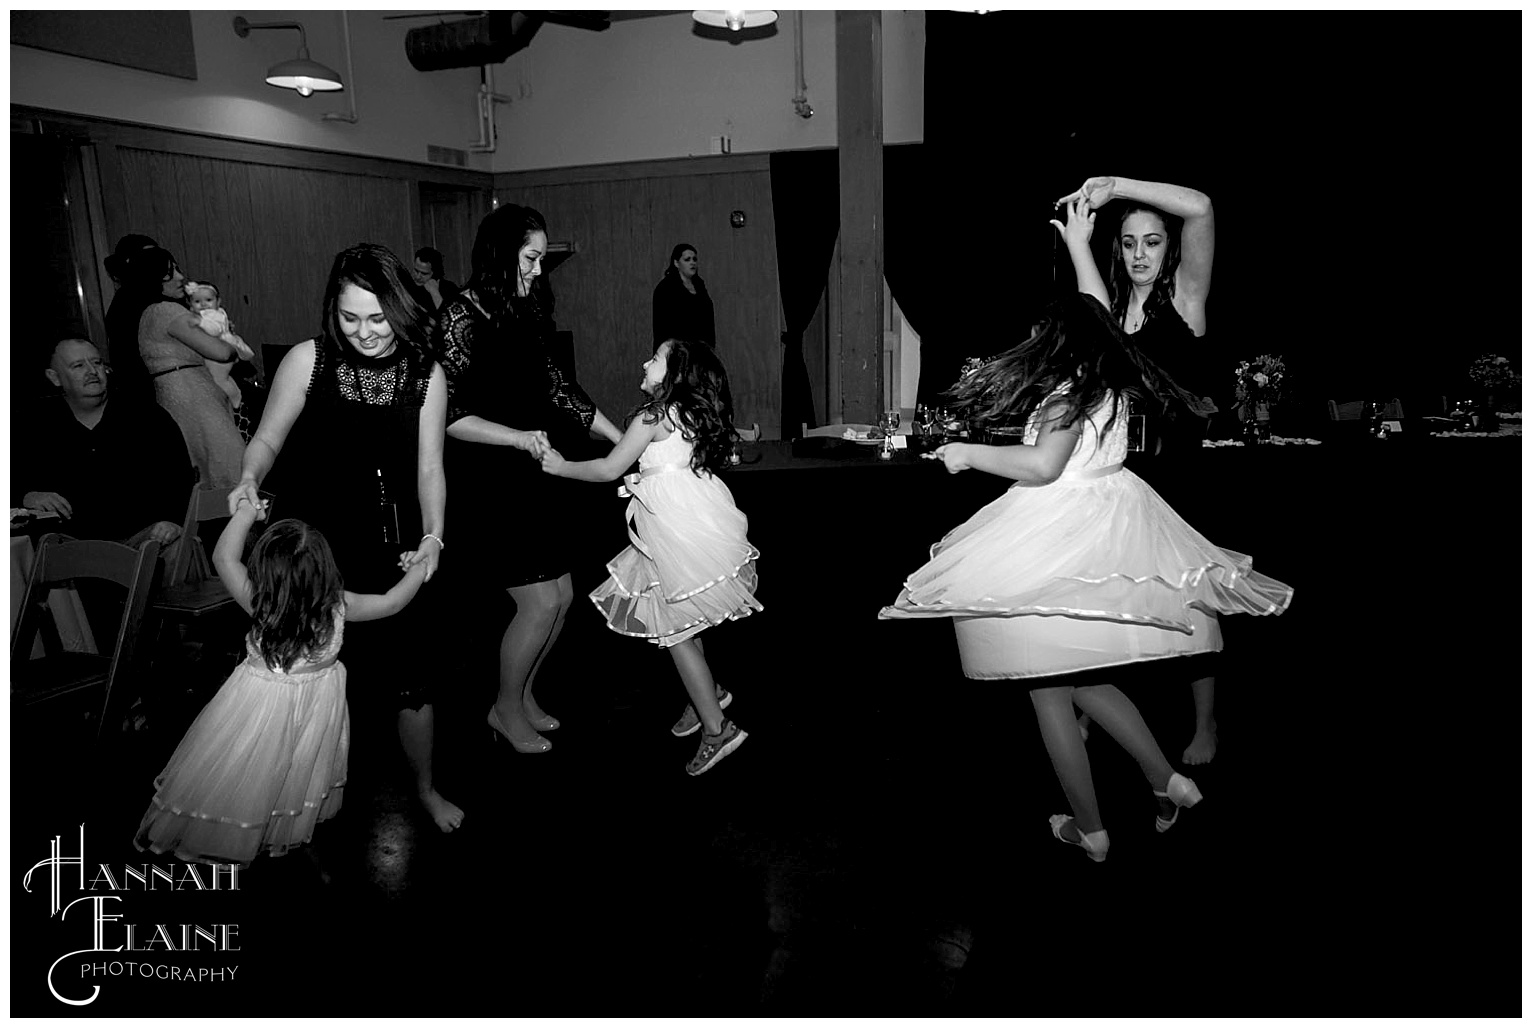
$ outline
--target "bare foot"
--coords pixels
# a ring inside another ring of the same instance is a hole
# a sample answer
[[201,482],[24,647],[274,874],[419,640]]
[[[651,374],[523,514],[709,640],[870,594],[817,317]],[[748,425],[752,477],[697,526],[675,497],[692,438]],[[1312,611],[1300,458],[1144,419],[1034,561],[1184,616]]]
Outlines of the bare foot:
[[433,789],[420,794],[420,800],[440,830],[444,832],[450,832],[461,826],[464,814],[460,808],[448,801]]
[[1198,765],[1210,763],[1213,759],[1217,748],[1216,723],[1211,723],[1205,728],[1199,728],[1191,742],[1185,750],[1182,757],[1183,765]]

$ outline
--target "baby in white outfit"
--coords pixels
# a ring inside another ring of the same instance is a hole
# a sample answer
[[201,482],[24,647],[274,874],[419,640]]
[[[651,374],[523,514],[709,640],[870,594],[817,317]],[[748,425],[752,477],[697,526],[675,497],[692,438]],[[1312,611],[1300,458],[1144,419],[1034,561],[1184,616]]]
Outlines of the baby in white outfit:
[[187,281],[184,286],[189,308],[198,315],[202,330],[228,343],[235,350],[235,355],[223,361],[205,357],[205,363],[215,381],[229,398],[234,409],[238,410],[242,403],[242,394],[232,375],[236,360],[253,361],[253,351],[238,334],[234,334],[227,314],[221,307],[217,288],[209,283]]

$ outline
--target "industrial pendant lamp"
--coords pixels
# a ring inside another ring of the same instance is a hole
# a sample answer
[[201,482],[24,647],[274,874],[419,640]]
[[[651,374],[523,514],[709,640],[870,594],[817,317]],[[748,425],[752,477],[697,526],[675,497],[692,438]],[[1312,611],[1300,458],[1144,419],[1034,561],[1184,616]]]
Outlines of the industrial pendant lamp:
[[724,28],[736,32],[746,28],[757,28],[772,24],[777,20],[777,12],[773,10],[746,11],[742,10],[694,10],[692,15],[695,21],[716,28]]
[[307,97],[316,91],[339,91],[345,88],[338,73],[310,58],[303,26],[295,21],[252,23],[238,16],[233,19],[234,32],[243,39],[254,29],[296,29],[300,34],[300,46],[297,58],[273,65],[267,72],[266,81],[270,85],[295,90],[300,96]]

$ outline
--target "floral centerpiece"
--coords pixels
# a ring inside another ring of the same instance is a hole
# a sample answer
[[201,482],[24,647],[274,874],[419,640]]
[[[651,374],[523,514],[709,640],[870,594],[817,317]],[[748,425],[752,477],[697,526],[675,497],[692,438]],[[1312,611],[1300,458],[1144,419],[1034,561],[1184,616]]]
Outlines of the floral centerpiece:
[[1471,399],[1459,403],[1454,413],[1460,416],[1465,429],[1476,431],[1495,431],[1498,427],[1497,411],[1509,405],[1519,409],[1520,376],[1507,357],[1494,354],[1483,354],[1469,365],[1467,377],[1472,395]]
[[1266,418],[1260,415],[1269,415],[1269,407],[1282,399],[1283,385],[1287,372],[1282,356],[1267,354],[1239,363],[1236,368],[1236,381],[1235,400],[1243,421],[1249,424]]

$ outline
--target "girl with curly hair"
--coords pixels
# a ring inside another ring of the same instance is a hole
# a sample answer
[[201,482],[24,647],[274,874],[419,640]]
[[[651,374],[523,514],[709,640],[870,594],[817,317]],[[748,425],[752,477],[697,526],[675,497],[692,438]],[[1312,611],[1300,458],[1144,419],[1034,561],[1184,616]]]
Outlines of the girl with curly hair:
[[896,603],[880,612],[883,618],[952,617],[966,677],[988,680],[1021,680],[1029,690],[1044,741],[1073,812],[1052,817],[1053,835],[1103,860],[1108,845],[1074,708],[1088,713],[1138,761],[1159,804],[1156,826],[1162,832],[1202,796],[1193,781],[1174,772],[1132,701],[1111,680],[1126,665],[1221,649],[1216,613],[1278,614],[1288,606],[1292,589],[1252,570],[1250,557],[1218,548],[1194,529],[1123,463],[1127,448],[1126,395],[1167,406],[1197,403],[1134,346],[1095,297],[1075,295],[1050,307],[1029,339],[963,379],[949,394],[971,420],[1026,425],[1022,444],[994,446],[951,442],[932,453],[951,473],[975,469],[1014,480],[1015,485],[933,546],[931,561],[908,577]]
[[596,482],[616,480],[637,459],[641,471],[628,476],[622,493],[631,497],[627,512],[631,545],[608,564],[610,578],[589,595],[614,631],[653,642],[671,653],[691,702],[671,732],[678,737],[703,729],[699,750],[687,766],[688,774],[701,775],[738,747],[748,735],[721,714],[733,697],[714,680],[697,634],[707,628],[763,609],[755,598],[757,550],[747,541],[747,517],[737,509],[727,486],[719,479],[738,443],[727,376],[712,348],[703,343],[669,338],[645,364],[641,387],[650,397],[634,410],[622,439],[604,459],[570,463],[551,448],[542,457],[542,470],[554,475]]
[[424,581],[426,564],[415,562],[385,595],[346,592],[336,560],[326,539],[308,524],[290,519],[272,523],[253,547],[248,570],[239,559],[251,524],[265,516],[263,508],[240,496],[234,516],[218,541],[213,560],[222,581],[255,622],[246,641],[247,655],[192,724],[156,782],[156,792],[135,838],[138,849],[173,854],[183,861],[247,865],[262,851],[277,857],[312,840],[316,825],[341,809],[349,748],[349,714],[346,702],[346,669],[338,660],[346,622],[382,619],[406,607]]

